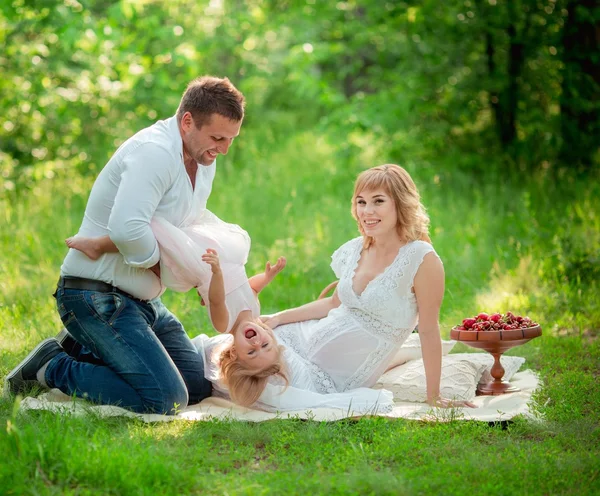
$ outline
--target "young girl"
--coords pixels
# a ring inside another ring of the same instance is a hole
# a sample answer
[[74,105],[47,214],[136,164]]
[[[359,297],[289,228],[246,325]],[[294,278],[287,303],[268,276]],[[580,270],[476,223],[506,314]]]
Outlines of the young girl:
[[[250,239],[247,233],[237,225],[226,223],[206,209],[197,223],[180,229],[162,218],[152,218],[151,226],[160,248],[160,276],[162,284],[176,291],[184,292],[195,287],[207,308],[214,328],[220,333],[231,333],[235,339],[224,339],[217,353],[221,378],[226,385],[233,400],[241,404],[252,404],[260,395],[270,375],[279,375],[287,382],[281,359],[282,347],[278,346],[270,329],[264,326],[259,319],[260,307],[257,296],[285,266],[286,260],[281,256],[273,266],[267,261],[264,271],[248,279],[244,268],[250,248]],[[93,259],[118,251],[116,246],[108,236],[93,238],[74,236],[66,240],[66,245]]]

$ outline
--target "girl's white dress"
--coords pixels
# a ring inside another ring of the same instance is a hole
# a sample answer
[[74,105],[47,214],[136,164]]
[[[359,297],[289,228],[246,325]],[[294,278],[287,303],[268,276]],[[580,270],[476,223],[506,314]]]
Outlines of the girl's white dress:
[[[275,378],[260,399],[258,406],[265,409],[288,410],[321,406],[349,408],[362,413],[369,410],[388,411],[392,406],[392,395],[389,391],[369,389],[385,371],[398,350],[416,326],[418,318],[416,298],[412,290],[415,275],[426,254],[435,251],[431,245],[422,241],[413,241],[400,248],[394,261],[380,274],[371,281],[360,295],[353,291],[352,282],[363,247],[363,240],[360,236],[344,244],[333,254],[331,266],[339,282],[337,291],[342,305],[330,311],[326,318],[283,325],[274,329],[277,340],[286,347],[284,355],[290,377],[290,387],[285,390]],[[200,336],[193,341],[205,357],[205,376],[213,383],[217,394],[226,394],[226,388],[220,383],[215,351],[229,336],[206,337]]]
[[223,276],[226,296],[226,304],[229,314],[228,332],[242,310],[251,310],[254,317],[261,315],[258,301],[248,282],[245,268],[250,248],[250,237],[240,226],[224,222],[211,212],[205,209],[192,225],[176,227],[164,218],[156,217],[151,220],[151,227],[160,247],[161,281],[167,287],[180,292],[186,292],[195,287],[203,298],[210,315],[210,302],[208,296],[208,291],[212,274],[210,265],[201,259],[209,247],[218,253]]

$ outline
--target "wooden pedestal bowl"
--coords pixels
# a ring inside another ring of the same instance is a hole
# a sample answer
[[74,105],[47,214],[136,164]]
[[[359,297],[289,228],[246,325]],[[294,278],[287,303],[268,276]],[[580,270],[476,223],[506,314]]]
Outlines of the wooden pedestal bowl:
[[501,355],[509,349],[526,343],[532,339],[541,335],[542,331],[540,325],[531,327],[511,330],[483,331],[459,330],[456,327],[452,329],[450,335],[451,339],[462,342],[472,347],[485,350],[491,354],[494,358],[494,363],[491,369],[491,374],[494,379],[486,384],[479,384],[477,391],[477,395],[498,395],[515,392],[520,390],[506,381],[502,381],[505,371],[500,361]]

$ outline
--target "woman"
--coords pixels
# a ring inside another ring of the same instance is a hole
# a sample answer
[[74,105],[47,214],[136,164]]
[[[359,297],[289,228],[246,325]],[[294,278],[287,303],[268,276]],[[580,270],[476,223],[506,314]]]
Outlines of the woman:
[[[258,397],[258,407],[289,409],[292,404],[305,408],[320,406],[366,405],[378,403],[388,410],[391,400],[389,391],[376,398],[377,392],[369,389],[385,371],[396,353],[418,323],[427,383],[427,400],[430,405],[443,407],[476,406],[470,402],[452,400],[440,396],[442,348],[438,319],[444,291],[444,272],[442,263],[429,242],[428,231],[429,219],[421,203],[417,188],[407,172],[397,165],[382,165],[360,173],[356,182],[352,202],[352,213],[362,235],[344,244],[333,254],[331,266],[340,283],[333,296],[263,318],[264,323],[275,330],[276,343],[285,347],[283,358],[287,366],[289,387],[277,386],[275,378],[251,391],[246,391],[243,403],[249,405]],[[218,344],[222,343],[234,351],[251,348],[258,353],[274,344],[270,332],[247,333],[245,329],[237,328],[231,336],[215,338],[198,337],[195,344],[204,352],[206,377],[212,381],[216,391],[226,393],[226,385],[220,378]]]

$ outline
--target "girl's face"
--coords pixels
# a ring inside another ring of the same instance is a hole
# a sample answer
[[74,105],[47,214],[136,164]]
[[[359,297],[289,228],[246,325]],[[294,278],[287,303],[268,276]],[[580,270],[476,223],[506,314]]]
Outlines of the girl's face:
[[372,237],[379,237],[388,235],[397,232],[397,225],[398,219],[394,199],[382,190],[363,190],[356,198],[356,211],[358,219],[366,235]]
[[273,334],[254,322],[249,320],[244,320],[238,325],[233,333],[234,339],[234,347],[233,349],[237,359],[243,363],[251,370],[261,371],[275,363],[278,357],[278,346]]

